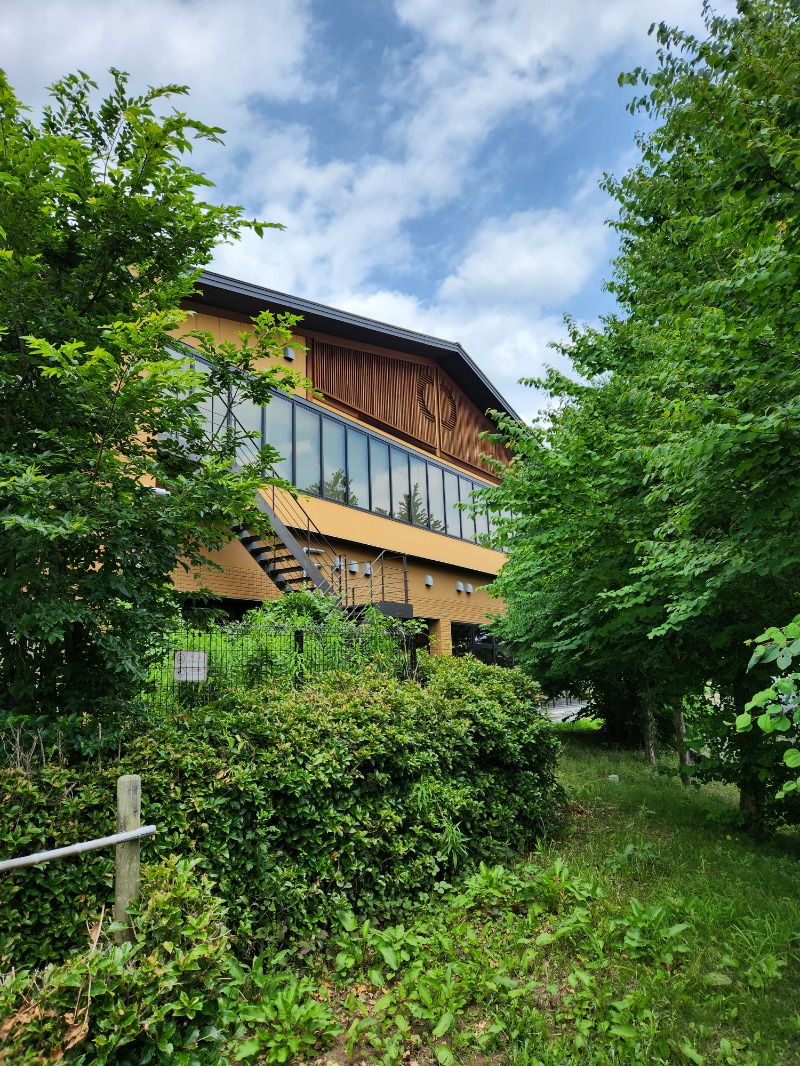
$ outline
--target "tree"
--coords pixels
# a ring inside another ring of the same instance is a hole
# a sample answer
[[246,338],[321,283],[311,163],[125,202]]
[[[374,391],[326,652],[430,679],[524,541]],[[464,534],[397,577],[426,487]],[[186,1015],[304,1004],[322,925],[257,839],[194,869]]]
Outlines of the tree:
[[116,705],[139,674],[147,639],[176,608],[169,575],[179,565],[202,565],[205,551],[223,546],[236,523],[258,524],[254,492],[275,457],[270,448],[233,468],[248,435],[219,415],[221,402],[240,395],[265,404],[274,388],[294,381],[292,374],[255,367],[286,342],[293,319],[263,316],[234,344],[215,346],[211,337],[194,335],[203,363],[173,338],[185,318],[177,309],[219,240],[237,239],[246,227],[262,233],[263,225],[243,219],[240,208],[207,203],[198,192],[211,184],[182,160],[196,138],[218,141],[219,132],[176,111],[157,112],[186,88],[168,85],[137,97],[126,95],[126,75],[113,70],[113,92],[94,107],[95,84],[84,74],[70,76],[54,85],[40,124],[34,123],[0,74],[0,232],[0,611],[0,684],[6,713],[48,716],[93,710],[104,701]]
[[[606,631],[614,617],[629,622],[634,659],[677,664],[677,687],[689,692],[704,677],[722,693],[722,714],[732,718],[750,697],[744,641],[776,620],[792,618],[800,606],[800,547],[795,528],[800,496],[800,370],[797,362],[800,316],[796,295],[800,271],[800,164],[796,80],[800,59],[800,5],[797,0],[742,0],[735,18],[716,17],[706,5],[704,40],[663,25],[657,28],[658,66],[654,73],[638,70],[620,79],[645,89],[631,107],[646,111],[659,125],[639,142],[643,161],[621,179],[607,178],[604,185],[619,204],[620,249],[610,287],[621,308],[597,330],[574,330],[566,350],[586,383],[582,389],[554,388],[566,405],[545,424],[543,445],[520,460],[524,480],[543,471],[568,496],[581,481],[595,508],[586,516],[626,506],[617,541],[597,544],[596,585],[587,588],[583,558],[576,552],[573,572],[562,566],[557,588],[571,606],[557,617],[573,631],[583,623],[568,585],[574,581],[587,597],[585,612],[605,619],[606,630],[591,629],[611,662],[616,647]],[[512,601],[508,625],[524,633],[525,612],[512,587],[515,553],[535,553],[542,507],[527,495],[528,515],[513,525],[512,560],[502,588]],[[613,449],[597,457],[588,449],[579,468],[569,468],[569,440],[591,440],[600,415],[603,435],[623,444],[615,465]],[[746,811],[763,806],[765,780],[744,758],[736,773]],[[535,568],[544,576],[552,549],[547,541]],[[547,595],[542,577],[533,579],[533,594],[541,600]],[[559,560],[567,540],[554,532]],[[517,485],[522,472],[511,467],[510,484]],[[552,641],[545,633],[543,656]]]

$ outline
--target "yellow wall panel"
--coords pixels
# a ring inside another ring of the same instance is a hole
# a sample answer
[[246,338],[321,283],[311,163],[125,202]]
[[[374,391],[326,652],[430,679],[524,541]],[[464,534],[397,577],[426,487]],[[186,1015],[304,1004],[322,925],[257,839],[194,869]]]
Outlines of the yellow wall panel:
[[[408,595],[417,617],[429,619],[434,652],[448,654],[451,648],[451,622],[485,623],[488,613],[502,613],[502,602],[491,598],[485,588],[504,562],[505,555],[481,546],[318,498],[300,496],[300,505],[338,553],[359,564],[359,575],[362,579],[364,563],[373,563],[382,551],[408,556]],[[204,587],[216,596],[242,600],[271,600],[282,595],[236,539],[212,557],[224,570],[187,574],[180,570],[173,576],[177,589],[190,594]],[[223,312],[210,314],[203,308],[185,327],[207,330],[219,341],[238,341],[238,333],[250,327],[241,317]],[[291,364],[279,357],[275,361],[305,376],[309,363],[305,349],[307,338],[298,333],[292,337],[295,359]],[[337,410],[337,406],[301,389],[297,392],[322,408]],[[460,473],[470,473],[468,464],[439,459],[443,464]],[[408,444],[387,425],[378,429],[388,440]],[[386,599],[403,599],[395,590]],[[340,575],[340,580],[352,581],[349,575]],[[269,502],[272,493],[267,489],[264,496]],[[367,424],[350,414],[353,422]],[[432,577],[432,584],[426,586],[425,577]],[[456,582],[462,583],[463,591],[457,591]],[[472,593],[466,593],[467,584],[472,586]],[[487,481],[496,480],[484,474]]]

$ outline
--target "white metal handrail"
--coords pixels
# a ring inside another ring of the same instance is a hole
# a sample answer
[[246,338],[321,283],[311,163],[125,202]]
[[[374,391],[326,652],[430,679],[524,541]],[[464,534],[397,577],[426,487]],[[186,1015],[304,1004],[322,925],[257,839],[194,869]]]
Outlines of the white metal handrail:
[[0,861],[0,873],[13,869],[43,864],[47,862],[76,855],[114,845],[155,835],[157,831],[154,824],[92,840],[64,846],[56,849],[34,853],[30,855]]

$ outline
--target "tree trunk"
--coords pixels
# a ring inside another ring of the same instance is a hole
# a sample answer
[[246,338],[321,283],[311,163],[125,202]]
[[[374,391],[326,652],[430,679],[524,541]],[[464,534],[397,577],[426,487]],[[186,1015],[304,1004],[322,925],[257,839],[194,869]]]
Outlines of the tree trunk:
[[740,788],[739,809],[744,815],[744,827],[748,832],[760,837],[765,834],[765,804],[766,794],[764,788],[753,788],[742,785]]
[[[741,766],[739,785],[740,790],[739,809],[744,816],[744,827],[748,832],[760,837],[764,835],[766,830],[766,801],[767,791],[765,783],[760,780],[758,774],[758,749],[764,742],[765,738],[759,729],[755,727],[751,732],[740,734],[739,739],[743,756]],[[752,694],[753,685],[744,679],[733,686],[734,708],[736,714],[742,713]]]
[[691,762],[687,748],[685,721],[682,703],[679,699],[674,705],[674,716],[676,747],[677,747],[681,782],[687,788],[690,784],[692,779],[689,769]]
[[657,754],[655,721],[650,698],[647,696],[644,702],[644,751],[647,762],[651,765],[655,766],[657,762]]

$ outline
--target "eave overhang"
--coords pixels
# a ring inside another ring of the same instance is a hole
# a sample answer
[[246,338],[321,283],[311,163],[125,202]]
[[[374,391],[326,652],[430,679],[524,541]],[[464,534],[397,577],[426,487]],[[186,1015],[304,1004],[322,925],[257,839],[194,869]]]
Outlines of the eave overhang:
[[325,334],[351,342],[356,347],[361,344],[394,349],[408,354],[422,356],[435,361],[481,410],[494,409],[519,421],[519,416],[457,342],[452,342],[384,323],[301,298],[204,270],[200,276],[193,302],[236,313],[251,318],[267,309],[277,314],[287,312],[302,316],[302,325],[311,332]]

